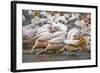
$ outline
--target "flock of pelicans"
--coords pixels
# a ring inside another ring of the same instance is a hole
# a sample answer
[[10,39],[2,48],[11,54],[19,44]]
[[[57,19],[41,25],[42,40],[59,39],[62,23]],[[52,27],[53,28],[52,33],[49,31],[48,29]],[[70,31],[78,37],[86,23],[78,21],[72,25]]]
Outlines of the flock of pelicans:
[[27,47],[27,46],[31,46],[30,49],[31,47],[30,53],[33,53],[36,49],[40,49],[42,50],[34,54],[49,53],[54,53],[58,54],[65,51],[74,52],[81,51],[90,52],[91,50],[91,14],[87,13],[83,13],[67,12],[61,12],[45,11],[37,11],[27,10],[23,10],[23,15],[22,19],[23,23],[23,35],[22,33],[23,41],[23,49]]

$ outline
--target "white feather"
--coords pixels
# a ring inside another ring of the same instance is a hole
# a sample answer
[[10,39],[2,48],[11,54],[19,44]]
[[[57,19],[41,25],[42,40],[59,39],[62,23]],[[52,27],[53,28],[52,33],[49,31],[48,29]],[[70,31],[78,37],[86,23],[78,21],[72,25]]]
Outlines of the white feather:
[[28,13],[30,16],[34,16],[35,14],[36,13],[31,10],[29,10]]
[[37,32],[38,34],[43,32],[50,31],[51,24],[50,26],[50,24],[46,24],[42,26],[43,27],[38,28]]
[[52,34],[48,32],[43,32],[37,35],[37,36],[42,38],[48,40],[52,38]]
[[71,45],[75,45],[80,41],[78,40],[66,40],[68,39],[64,40],[64,44]]
[[77,20],[74,24],[82,28],[86,28],[87,27],[85,21],[83,20]]
[[25,21],[25,17],[26,16],[22,15],[22,21]]
[[23,26],[23,30],[28,30],[36,28],[35,27],[35,25],[33,24],[29,24],[25,26]]
[[65,36],[64,32],[60,31],[56,31],[58,32],[53,33],[53,38],[60,37],[64,37]]
[[67,31],[67,26],[66,26],[63,24],[59,22],[57,24],[53,24],[53,28],[55,29],[56,28],[60,31],[64,32],[65,35]]
[[70,14],[66,14],[68,13],[64,14],[64,15],[68,20],[70,18]]
[[41,16],[46,17],[47,15],[48,14],[44,11],[41,11],[40,14]]
[[58,38],[54,38],[49,41],[51,43],[60,44],[58,43],[63,43],[65,39],[65,37],[56,37]]
[[75,28],[71,29],[68,33],[68,37],[66,38],[70,39],[74,39],[74,36],[79,36],[80,34],[80,29]]
[[35,16],[31,21],[32,24],[36,24],[40,23],[40,18],[37,16]]

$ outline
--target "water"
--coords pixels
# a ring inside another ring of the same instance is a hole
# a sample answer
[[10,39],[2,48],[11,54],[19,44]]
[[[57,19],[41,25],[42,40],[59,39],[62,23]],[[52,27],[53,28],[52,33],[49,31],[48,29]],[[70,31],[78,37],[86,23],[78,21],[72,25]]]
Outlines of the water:
[[23,63],[37,62],[41,62],[54,61],[62,61],[75,60],[85,60],[90,59],[90,53],[81,52],[73,53],[68,54],[70,53],[68,52],[64,52],[61,54],[56,55],[54,54],[39,54],[39,55],[27,53],[23,52],[23,56],[22,59]]

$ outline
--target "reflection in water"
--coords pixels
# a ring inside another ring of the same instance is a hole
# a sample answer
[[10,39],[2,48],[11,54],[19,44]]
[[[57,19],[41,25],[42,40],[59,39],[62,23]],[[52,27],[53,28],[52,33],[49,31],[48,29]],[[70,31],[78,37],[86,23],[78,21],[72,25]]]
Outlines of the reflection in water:
[[62,53],[64,54],[54,55],[49,55],[45,54],[35,55],[27,53],[23,53],[23,61],[24,63],[33,62],[41,62],[54,61],[62,61],[67,60],[65,61],[72,60],[83,60],[90,59],[90,53],[85,53],[81,52],[83,53],[79,52],[81,53],[72,54],[68,55],[70,54],[67,52]]

